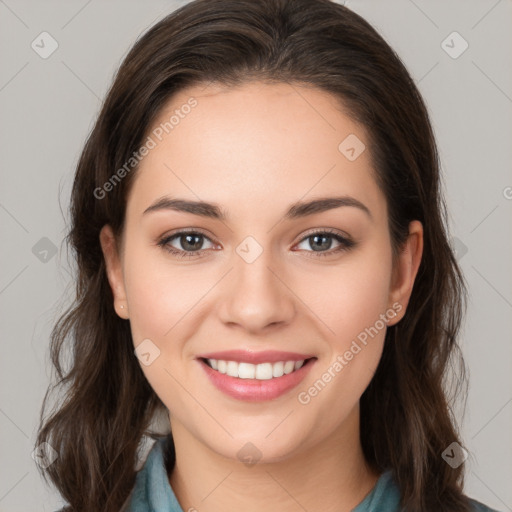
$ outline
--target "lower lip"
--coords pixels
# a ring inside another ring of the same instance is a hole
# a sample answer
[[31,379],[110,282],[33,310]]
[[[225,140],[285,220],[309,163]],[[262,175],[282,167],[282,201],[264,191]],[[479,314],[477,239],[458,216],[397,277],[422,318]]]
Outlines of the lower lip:
[[309,359],[301,368],[283,376],[266,380],[250,379],[241,379],[223,374],[213,369],[207,364],[203,360],[199,359],[198,361],[215,387],[232,398],[251,402],[272,400],[277,398],[296,387],[307,375],[316,360],[317,359]]

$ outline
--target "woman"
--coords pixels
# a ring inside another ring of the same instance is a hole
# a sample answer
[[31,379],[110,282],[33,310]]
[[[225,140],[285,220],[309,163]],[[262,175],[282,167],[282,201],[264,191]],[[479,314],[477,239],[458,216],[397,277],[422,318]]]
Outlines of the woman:
[[[465,284],[447,239],[436,146],[424,102],[399,58],[369,24],[347,8],[327,0],[195,0],[157,23],[135,44],[121,66],[81,156],[72,192],[70,242],[77,254],[77,303],[65,313],[52,333],[52,359],[67,397],[52,415],[41,421],[37,444],[47,443],[59,455],[45,471],[74,511],[224,510],[491,511],[463,494],[464,449],[452,419],[443,377],[458,350],[457,337],[464,307]],[[145,434],[157,439],[139,473],[135,468]],[[59,360],[68,343],[72,348],[72,366],[64,371]],[[156,432],[153,423],[162,412],[167,421],[167,432]]]

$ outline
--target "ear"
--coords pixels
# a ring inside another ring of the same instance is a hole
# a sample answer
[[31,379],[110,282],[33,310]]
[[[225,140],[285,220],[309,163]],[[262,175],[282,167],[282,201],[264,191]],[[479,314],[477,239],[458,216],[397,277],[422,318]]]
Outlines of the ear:
[[399,254],[393,270],[388,305],[391,309],[392,304],[398,304],[402,306],[400,309],[395,306],[397,315],[388,321],[388,326],[394,325],[400,321],[405,314],[422,257],[423,249],[423,227],[420,221],[415,220],[409,223],[409,234]]
[[102,250],[105,261],[106,270],[108,279],[114,298],[114,308],[119,317],[125,319],[129,318],[122,267],[117,241],[113,233],[111,226],[107,224],[101,229],[99,237]]

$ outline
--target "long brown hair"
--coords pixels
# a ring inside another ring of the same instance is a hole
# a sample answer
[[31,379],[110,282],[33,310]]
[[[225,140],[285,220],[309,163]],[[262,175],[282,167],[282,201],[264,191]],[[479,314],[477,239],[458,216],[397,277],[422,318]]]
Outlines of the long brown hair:
[[[453,442],[460,442],[451,404],[465,382],[466,368],[456,339],[466,306],[466,286],[448,240],[446,208],[441,189],[438,154],[426,106],[414,82],[397,55],[368,22],[344,6],[325,0],[194,0],[161,20],[138,39],[121,65],[79,159],[71,196],[71,226],[67,238],[77,260],[76,299],[54,326],[51,336],[51,357],[56,379],[45,395],[36,445],[47,441],[59,456],[42,474],[51,479],[73,511],[117,512],[133,488],[139,444],[156,413],[166,408],[149,385],[134,354],[129,322],[116,316],[99,241],[99,231],[108,222],[118,236],[123,227],[127,194],[138,168],[125,166],[142,144],[153,121],[172,94],[189,86],[213,82],[234,86],[253,80],[311,85],[337,97],[344,112],[367,128],[368,144],[377,181],[387,199],[392,247],[396,255],[407,235],[409,222],[417,218],[424,226],[423,257],[404,319],[387,330],[382,358],[373,379],[361,398],[361,442],[367,462],[379,472],[391,469],[400,489],[403,508],[409,511],[469,511],[469,502],[462,492],[464,464],[452,469],[440,455]],[[63,390],[63,397],[50,416],[44,419],[52,391]],[[105,185],[123,165],[127,174],[106,191]],[[455,389],[445,379],[456,362]],[[69,352],[71,358],[66,368],[61,359]]]

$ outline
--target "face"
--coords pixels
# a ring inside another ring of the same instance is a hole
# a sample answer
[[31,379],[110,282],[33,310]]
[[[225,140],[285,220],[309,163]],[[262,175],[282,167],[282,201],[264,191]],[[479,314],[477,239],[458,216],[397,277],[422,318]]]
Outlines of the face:
[[[319,444],[340,432],[358,410],[359,399],[369,383],[381,357],[386,328],[399,321],[404,315],[421,255],[421,224],[411,223],[410,236],[397,264],[393,267],[386,200],[374,178],[365,130],[342,113],[334,97],[317,89],[296,85],[253,82],[236,88],[215,86],[187,88],[171,99],[147,134],[155,143],[142,160],[127,200],[125,225],[120,245],[115,247],[109,225],[100,234],[117,313],[130,321],[134,345],[139,351],[140,364],[150,384],[170,411],[171,427],[182,428],[202,444],[227,457],[240,459],[239,449],[255,446],[262,461],[279,461]],[[195,208],[172,200],[210,203]],[[173,114],[172,129],[162,130]],[[314,201],[310,207],[299,206]]]

